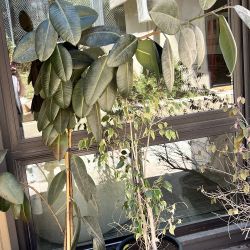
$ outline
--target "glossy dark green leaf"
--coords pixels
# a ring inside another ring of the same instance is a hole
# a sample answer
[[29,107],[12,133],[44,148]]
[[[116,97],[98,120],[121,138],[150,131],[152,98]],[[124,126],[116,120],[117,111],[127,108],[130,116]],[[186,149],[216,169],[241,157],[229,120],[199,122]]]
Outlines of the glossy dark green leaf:
[[44,145],[51,146],[56,139],[57,139],[58,135],[58,133],[56,129],[54,127],[52,123],[51,125],[50,125],[42,131],[42,138]]
[[98,144],[101,141],[102,137],[102,132],[101,117],[99,104],[95,104],[90,112],[87,116],[87,120],[88,126],[92,133],[94,137]]
[[116,99],[117,95],[117,90],[116,79],[112,79],[111,83],[108,85],[106,89],[101,96],[98,101],[99,104],[101,109],[106,112],[110,112],[111,111]]
[[249,10],[242,6],[238,5],[234,6],[234,8],[236,12],[244,23],[245,23],[248,28],[250,29],[250,10]]
[[89,234],[93,239],[93,249],[98,250],[104,250],[106,249],[105,244],[104,237],[103,239],[102,231],[99,224],[98,219],[98,217],[90,216],[83,216],[82,219],[84,223],[87,228],[87,230]]
[[60,111],[59,111],[57,116],[54,121],[53,124],[57,132],[61,134],[65,132],[66,129],[69,122],[69,114],[68,110],[60,109]]
[[203,34],[201,30],[198,26],[194,26],[194,28],[193,28],[196,40],[197,57],[196,62],[197,60],[197,66],[199,67],[201,66],[203,62],[205,57],[206,49],[205,40]]
[[84,78],[80,79],[74,88],[72,98],[72,106],[75,113],[79,118],[82,118],[86,116],[91,111],[92,107],[93,106],[88,106],[85,101],[84,94]]
[[53,205],[53,204],[57,199],[63,190],[65,186],[66,182],[66,171],[64,170],[60,172],[59,172],[53,179],[49,187],[48,192],[48,197],[47,197],[49,205]]
[[37,55],[39,60],[42,61],[46,61],[52,54],[56,46],[58,37],[57,33],[49,20],[48,19],[44,21],[37,27],[36,32],[35,44],[36,52]]
[[23,10],[21,10],[18,17],[19,19],[19,23],[23,30],[27,32],[29,32],[33,31],[34,28],[33,23],[29,15]]
[[208,10],[209,9],[215,4],[217,0],[199,0],[201,8],[204,10]]
[[81,30],[83,31],[90,27],[94,24],[98,17],[98,13],[93,9],[86,6],[80,5],[75,5],[76,9],[80,18]]
[[93,180],[87,172],[86,167],[84,162],[80,157],[76,155],[72,155],[71,158],[71,169],[74,179],[79,190],[82,195],[86,201],[91,201],[89,200],[95,199],[96,192],[96,188],[95,184]]
[[114,69],[107,66],[107,63],[108,57],[104,56],[97,60],[91,65],[83,82],[84,84],[84,97],[87,105],[92,106],[99,98],[102,94],[103,92],[111,81],[113,77],[113,75]]
[[74,206],[75,216],[77,220],[77,223],[76,224],[74,233],[71,247],[71,250],[75,250],[77,246],[79,240],[81,229],[81,212],[77,204],[74,201]]
[[169,0],[167,1],[156,1],[152,4],[150,12],[149,12],[152,19],[152,20],[159,29],[163,32],[169,35],[173,35],[177,33],[179,31],[181,22],[178,18],[179,16],[179,10],[178,5],[175,0]]
[[55,103],[59,106],[64,109],[68,107],[69,107],[70,103],[71,103],[72,91],[72,82],[70,81],[66,81],[68,82],[61,82],[58,89],[53,98]]
[[195,34],[193,30],[190,28],[186,27],[182,29],[180,33],[179,42],[178,46],[180,59],[183,64],[188,68],[192,67],[197,57],[196,40]]
[[233,73],[236,63],[237,59],[237,48],[236,43],[229,25],[227,21],[224,16],[220,15],[219,18],[220,27],[219,42],[222,53],[228,69],[230,73]]
[[87,55],[87,54],[82,51],[76,50],[70,50],[69,52],[71,56],[73,64],[73,69],[79,69],[86,68],[91,65],[91,64],[93,61],[94,60]]
[[56,140],[55,140],[51,146],[51,148],[56,159],[58,160],[62,160],[64,158],[66,151],[67,153],[68,145],[68,136],[66,132],[58,136]]
[[45,100],[42,105],[40,111],[38,115],[38,119],[37,124],[38,131],[41,131],[47,127],[50,123],[47,116],[47,106],[48,100]]
[[60,85],[61,81],[60,79],[55,72],[50,61],[49,60],[45,62],[44,62],[41,68],[41,83],[44,94],[46,98],[51,98],[57,91]]
[[156,47],[155,42],[150,39],[145,39],[147,40],[139,40],[138,42],[138,46],[136,52],[136,57],[139,62],[143,67],[143,68],[147,69],[152,72],[154,72],[158,78],[160,74],[159,65],[160,59],[157,48]]
[[53,68],[55,71],[55,72],[62,81],[66,81],[70,80],[72,74],[73,66],[72,59],[70,54],[67,49],[62,46],[63,45],[57,45],[51,57],[51,61]]
[[18,181],[17,180],[15,176],[8,172],[5,172],[0,175],[0,196],[11,203],[16,204],[23,204],[24,197],[24,193],[22,187]]
[[0,211],[3,212],[7,212],[9,210],[10,206],[11,205],[9,201],[6,200],[1,197],[0,198]]
[[136,51],[138,43],[138,39],[134,36],[129,34],[127,35],[122,36],[114,46],[111,51],[108,58],[108,62],[107,63],[109,67],[117,67],[123,64],[132,59]]
[[35,30],[24,35],[20,41],[18,43],[14,51],[13,57],[13,61],[19,63],[23,63],[30,62],[34,61],[38,59],[38,57],[35,50]]
[[46,112],[48,120],[52,123],[55,119],[60,109],[60,107],[56,104],[52,98],[47,100]]
[[175,65],[173,53],[170,40],[167,37],[166,39],[163,50],[162,57],[162,68],[164,80],[166,84],[168,89],[170,92],[172,91],[175,79]]
[[114,28],[115,27],[103,26],[98,26],[89,29],[83,32],[81,37],[80,44],[86,45],[90,47],[100,47],[115,43],[117,42],[121,35],[118,29]]
[[86,69],[82,68],[83,69],[74,69],[70,80],[72,82],[73,86],[81,79],[81,75],[83,74]]
[[0,164],[3,162],[7,153],[7,150],[0,150]]
[[49,10],[49,17],[51,22],[58,34],[63,40],[67,41],[72,44],[75,45],[78,43],[81,37],[81,31],[80,18],[74,5],[66,1],[60,0],[56,0],[50,5]]
[[123,96],[126,97],[128,97],[133,85],[133,61],[131,58],[131,60],[124,64],[119,66],[118,70],[117,71],[117,80],[116,80],[119,93]]

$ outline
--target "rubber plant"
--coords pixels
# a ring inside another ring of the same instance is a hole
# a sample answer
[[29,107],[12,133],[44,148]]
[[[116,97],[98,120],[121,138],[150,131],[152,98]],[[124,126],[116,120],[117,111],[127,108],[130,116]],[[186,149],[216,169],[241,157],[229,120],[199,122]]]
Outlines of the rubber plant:
[[[159,78],[163,75],[167,87],[171,92],[174,82],[174,61],[171,41],[167,37],[161,58],[156,49],[156,45],[149,37],[155,34],[173,35],[180,34],[178,43],[180,58],[185,67],[200,66],[205,55],[205,43],[202,33],[194,21],[209,15],[215,15],[220,21],[220,46],[230,73],[234,70],[237,55],[236,46],[231,30],[224,16],[218,14],[222,9],[234,8],[244,22],[250,27],[250,15],[248,10],[240,6],[226,6],[183,22],[179,17],[179,8],[175,0],[154,0],[148,2],[149,13],[158,30],[141,37],[136,37],[131,34],[121,34],[116,28],[105,26],[92,27],[97,18],[97,13],[90,8],[73,4],[62,0],[51,0],[49,4],[49,16],[35,29],[29,24],[29,31],[22,37],[14,51],[14,61],[18,63],[32,62],[31,73],[29,78],[34,86],[35,94],[32,104],[32,108],[36,114],[38,130],[42,132],[42,137],[44,144],[50,147],[58,160],[65,159],[66,170],[55,177],[48,191],[49,198],[53,194],[60,192],[66,184],[66,209],[65,250],[74,249],[77,243],[82,219],[94,238],[93,245],[95,249],[105,249],[104,241],[95,217],[88,218],[82,217],[79,212],[79,206],[73,198],[73,177],[79,190],[87,202],[97,209],[95,197],[95,186],[93,181],[86,171],[86,166],[80,157],[72,153],[72,131],[75,127],[77,119],[86,117],[88,129],[92,132],[97,144],[103,141],[101,110],[106,112],[111,110],[117,95],[129,97],[132,81],[133,70],[132,57],[136,54],[138,60],[144,68],[155,72]],[[146,237],[139,237],[148,243],[148,249],[157,249],[157,234],[150,231]],[[207,10],[215,4],[216,0],[199,0],[203,10]],[[6,174],[2,174],[0,181],[1,185],[8,186]],[[100,48],[111,44],[115,44],[108,54]],[[14,197],[19,197],[17,204],[23,204],[22,195],[16,192]],[[75,227],[73,222],[74,210],[78,221]],[[15,202],[3,193],[0,193],[8,201]],[[49,201],[53,203],[56,197],[51,197]]]

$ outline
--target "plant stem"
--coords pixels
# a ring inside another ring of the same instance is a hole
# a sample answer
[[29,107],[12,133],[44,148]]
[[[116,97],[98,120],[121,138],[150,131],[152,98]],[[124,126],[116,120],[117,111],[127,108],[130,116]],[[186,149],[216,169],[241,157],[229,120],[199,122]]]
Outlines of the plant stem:
[[140,40],[142,40],[154,35],[158,35],[162,33],[159,31],[153,31],[143,36],[139,37]]
[[72,241],[73,235],[73,226],[74,228],[73,221],[73,186],[70,160],[70,150],[72,146],[72,131],[70,130],[68,130],[68,150],[65,156],[66,174],[66,232],[65,236],[66,238],[65,242],[66,242],[65,250],[71,250]]

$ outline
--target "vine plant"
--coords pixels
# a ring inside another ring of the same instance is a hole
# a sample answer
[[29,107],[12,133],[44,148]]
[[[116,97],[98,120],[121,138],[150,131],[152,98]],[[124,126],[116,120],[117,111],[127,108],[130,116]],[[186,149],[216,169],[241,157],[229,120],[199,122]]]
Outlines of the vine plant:
[[[187,67],[201,67],[205,54],[205,42],[201,31],[194,21],[209,15],[214,15],[219,19],[220,27],[220,44],[222,52],[231,75],[236,64],[237,54],[235,41],[227,21],[218,11],[232,7],[249,28],[250,26],[250,11],[241,6],[226,6],[183,22],[179,16],[179,7],[175,0],[148,0],[148,6],[149,12],[157,30],[142,37],[136,37],[131,34],[121,34],[116,28],[105,26],[92,27],[98,16],[94,10],[85,6],[75,6],[67,1],[59,0],[49,0],[49,17],[41,23],[35,30],[31,24],[30,28],[20,41],[15,49],[13,58],[15,62],[20,63],[32,62],[30,79],[34,86],[35,94],[32,105],[33,109],[36,113],[38,130],[42,132],[43,143],[51,148],[57,160],[65,159],[66,170],[57,175],[50,186],[48,194],[51,205],[66,183],[66,203],[65,250],[74,249],[78,239],[82,220],[86,223],[94,239],[93,244],[95,249],[105,249],[103,238],[100,233],[100,228],[95,217],[80,217],[78,205],[73,196],[73,177],[79,190],[85,199],[89,203],[97,210],[95,195],[96,190],[94,182],[88,174],[83,160],[78,156],[72,153],[72,132],[78,119],[86,117],[88,126],[98,144],[103,141],[103,134],[100,110],[110,112],[117,97],[129,98],[133,80],[133,59],[134,54],[143,67],[155,73],[160,78],[162,74],[167,87],[171,92],[174,84],[174,72],[175,62],[173,54],[171,41],[167,35],[179,35],[178,45],[180,60]],[[22,208],[26,202],[22,190],[13,176],[7,172],[0,176],[0,195],[4,200]],[[143,175],[140,175],[141,157],[137,153],[137,142],[134,119],[127,110],[127,116],[131,134],[130,138],[131,142],[129,147],[132,151],[132,164],[137,173],[134,187],[139,194],[146,195],[146,189]],[[146,200],[147,215],[142,210],[143,228],[148,222],[146,216],[150,216],[149,231],[145,231],[140,238],[149,249],[157,249],[158,241],[154,226],[151,203]],[[155,43],[148,37],[156,33],[166,35],[166,40],[162,55],[158,54]],[[215,4],[217,0],[199,0],[202,10],[208,10]],[[106,53],[100,48],[111,44],[115,44],[110,52]],[[74,207],[78,220],[78,224],[74,227],[73,219]],[[163,124],[159,129],[164,131],[166,129]],[[149,129],[148,133],[153,137],[153,133]],[[148,135],[148,144],[151,139]],[[136,203],[141,203],[137,198]],[[127,109],[130,105],[124,105]]]

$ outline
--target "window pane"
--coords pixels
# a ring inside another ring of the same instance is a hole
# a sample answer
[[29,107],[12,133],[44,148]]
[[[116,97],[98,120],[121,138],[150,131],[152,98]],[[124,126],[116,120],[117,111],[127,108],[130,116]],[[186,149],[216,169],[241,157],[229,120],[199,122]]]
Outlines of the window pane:
[[[4,24],[6,32],[10,61],[10,65],[12,73],[13,86],[15,94],[15,99],[19,120],[20,128],[23,133],[24,138],[29,138],[41,136],[41,134],[37,129],[36,122],[34,118],[34,114],[31,112],[32,106],[32,100],[34,92],[32,84],[28,84],[29,80],[28,81],[31,65],[29,62],[21,65],[12,62],[12,56],[15,46],[26,32],[22,28],[20,24],[20,15],[25,12],[31,19],[35,28],[44,20],[47,18],[48,10],[48,0],[2,0],[0,3],[0,9],[3,14]],[[68,0],[76,5],[84,5],[89,6],[95,9],[103,20],[98,19],[97,24],[100,25],[108,25],[115,26],[122,31],[125,31],[125,16],[123,6],[110,11],[109,4],[107,0],[102,3],[102,0],[95,1],[93,0]],[[33,103],[41,103],[41,98],[37,97],[36,102]]]
[[[182,220],[182,225],[215,217],[218,214],[224,214],[223,208],[217,203],[212,204],[210,199],[204,196],[199,189],[202,187],[207,191],[215,190],[217,186],[224,187],[228,185],[227,181],[232,171],[230,164],[229,158],[217,153],[222,152],[226,146],[230,149],[232,135],[222,135],[214,137],[205,138],[166,144],[150,147],[148,159],[148,162],[145,168],[145,174],[152,184],[160,175],[173,186],[173,193],[163,189],[164,199],[168,204],[172,204],[176,203],[176,217]],[[130,224],[122,208],[125,197],[124,182],[117,182],[114,177],[115,167],[119,161],[119,152],[116,151],[109,154],[110,158],[109,164],[104,167],[99,165],[95,158],[95,155],[81,156],[87,167],[88,174],[90,174],[97,186],[97,201],[99,208],[99,222],[105,238],[113,238],[128,233],[120,228]],[[30,195],[33,217],[41,249],[53,249],[60,246],[63,242],[59,229],[46,204],[42,201],[40,196],[30,189]],[[26,170],[28,183],[40,193],[43,197],[47,198],[47,193],[48,187],[55,175],[64,169],[64,164],[56,162],[49,162],[35,165],[27,165]],[[64,224],[65,200],[65,188],[56,201],[52,206],[53,211],[58,217],[62,226]],[[87,204],[75,187],[74,198],[81,210],[82,216],[87,215],[93,215],[93,210],[88,210]],[[86,244],[91,240],[83,224],[79,244]],[[210,150],[214,144],[219,151]],[[123,169],[119,169],[118,171],[124,171]]]

